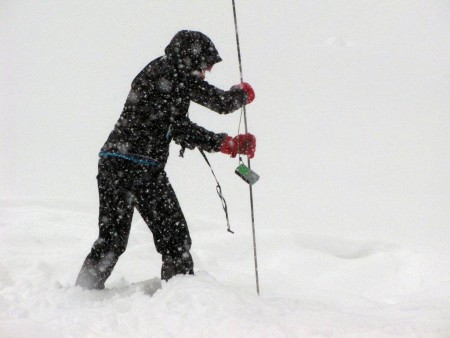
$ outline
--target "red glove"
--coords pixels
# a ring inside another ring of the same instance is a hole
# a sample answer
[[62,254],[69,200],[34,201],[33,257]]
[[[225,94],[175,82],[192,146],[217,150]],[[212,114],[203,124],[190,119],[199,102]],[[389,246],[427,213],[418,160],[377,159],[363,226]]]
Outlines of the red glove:
[[244,134],[240,134],[233,138],[229,136],[226,137],[221,146],[220,151],[225,154],[230,154],[234,158],[238,154],[248,155],[250,159],[254,157],[255,152],[256,148],[256,140],[255,136],[249,133]]
[[238,88],[243,90],[246,92],[247,96],[247,100],[246,104],[250,104],[255,98],[255,93],[251,85],[245,82],[242,83],[234,86],[232,88]]

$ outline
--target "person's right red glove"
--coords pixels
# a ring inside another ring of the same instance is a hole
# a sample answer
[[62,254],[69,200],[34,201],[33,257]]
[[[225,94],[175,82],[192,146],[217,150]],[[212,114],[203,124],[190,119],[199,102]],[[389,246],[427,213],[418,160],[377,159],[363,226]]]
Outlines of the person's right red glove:
[[234,158],[238,154],[248,155],[250,159],[254,157],[255,152],[256,148],[256,140],[255,136],[249,133],[245,133],[247,134],[242,134],[238,135],[233,138],[231,136],[227,136],[223,142],[220,151],[225,154],[230,154]]
[[246,104],[250,104],[255,98],[255,93],[251,85],[245,82],[242,83],[237,85],[235,85],[231,88],[237,88],[241,89],[245,91],[247,95],[247,100]]

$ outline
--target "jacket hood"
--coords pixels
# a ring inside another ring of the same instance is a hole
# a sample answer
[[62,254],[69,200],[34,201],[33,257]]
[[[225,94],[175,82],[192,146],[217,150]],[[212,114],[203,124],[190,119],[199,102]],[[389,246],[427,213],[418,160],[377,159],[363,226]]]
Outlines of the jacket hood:
[[211,40],[207,36],[200,32],[187,30],[181,30],[172,39],[168,46],[165,49],[165,53],[169,61],[177,65],[180,70],[193,71],[202,71],[218,62],[222,61],[217,50]]

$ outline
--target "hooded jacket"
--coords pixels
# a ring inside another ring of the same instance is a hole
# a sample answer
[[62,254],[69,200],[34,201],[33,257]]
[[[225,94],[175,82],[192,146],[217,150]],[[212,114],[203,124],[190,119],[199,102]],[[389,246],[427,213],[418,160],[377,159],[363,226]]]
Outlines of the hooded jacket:
[[192,149],[196,147],[210,152],[219,150],[226,134],[217,134],[195,124],[188,117],[188,111],[191,100],[220,114],[227,114],[240,108],[247,100],[246,92],[237,88],[226,91],[219,89],[202,79],[201,74],[206,68],[213,65],[221,60],[217,50],[211,40],[205,35],[199,32],[183,30],[177,33],[165,49],[165,55],[158,58],[149,63],[134,79],[122,113],[114,128],[103,147],[101,152],[116,153],[122,155],[136,155],[153,159],[165,166],[169,153],[169,146],[172,139],[183,146]]

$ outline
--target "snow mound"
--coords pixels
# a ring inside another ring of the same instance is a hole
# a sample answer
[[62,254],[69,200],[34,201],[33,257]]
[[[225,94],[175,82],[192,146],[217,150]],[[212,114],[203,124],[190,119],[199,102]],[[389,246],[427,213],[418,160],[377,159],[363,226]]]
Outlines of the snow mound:
[[250,236],[240,231],[224,240],[222,228],[211,228],[212,220],[191,219],[196,243],[193,249],[196,265],[196,276],[178,276],[165,283],[157,277],[161,259],[152,247],[151,237],[141,219],[134,222],[129,247],[108,281],[106,290],[88,291],[72,286],[83,259],[95,235],[96,212],[69,204],[55,203],[52,207],[45,203],[3,201],[1,205],[0,228],[2,239],[0,269],[0,336],[14,337],[203,337],[444,337],[450,330],[450,283],[436,274],[427,276],[428,271],[446,263],[442,257],[415,253],[393,244],[371,241],[360,241],[304,234],[293,231],[259,231],[261,297],[255,292],[251,258]]

